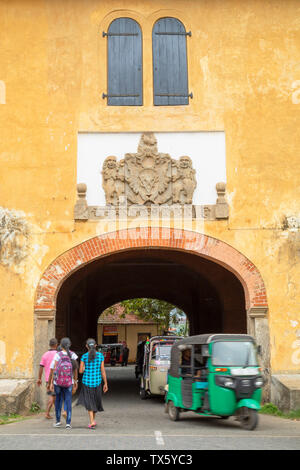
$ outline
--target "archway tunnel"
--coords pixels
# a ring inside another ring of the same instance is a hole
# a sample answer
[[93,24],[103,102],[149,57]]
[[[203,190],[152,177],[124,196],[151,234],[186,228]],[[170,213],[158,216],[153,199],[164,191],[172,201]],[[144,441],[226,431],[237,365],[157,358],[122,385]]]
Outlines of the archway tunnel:
[[91,262],[76,271],[64,281],[58,294],[56,306],[56,338],[71,337],[73,350],[82,351],[88,337],[97,338],[97,324],[99,316],[105,309],[123,300],[145,297],[168,301],[184,311],[189,321],[191,335],[205,333],[246,333],[247,327],[244,288],[238,278],[228,270],[216,263],[198,255],[174,249],[148,248],[144,249],[132,249],[108,255]]

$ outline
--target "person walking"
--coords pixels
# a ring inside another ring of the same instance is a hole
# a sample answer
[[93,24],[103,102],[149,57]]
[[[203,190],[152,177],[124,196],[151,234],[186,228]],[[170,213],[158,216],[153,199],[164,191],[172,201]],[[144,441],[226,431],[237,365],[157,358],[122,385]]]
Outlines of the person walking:
[[[66,420],[67,416],[66,405],[65,401],[63,399],[64,409],[64,410],[62,414],[65,420]],[[62,349],[60,345],[59,344],[57,348],[57,352],[63,351],[62,350]],[[54,364],[55,362],[53,357],[52,365],[49,367],[54,368]],[[55,371],[53,375],[53,381],[55,377]],[[55,397],[55,392],[53,392],[53,393]]]
[[88,352],[81,357],[80,362],[79,373],[83,373],[81,389],[77,405],[84,405],[88,413],[90,423],[88,426],[89,429],[94,429],[96,425],[95,418],[96,413],[98,412],[104,411],[102,404],[102,382],[103,384],[103,391],[105,394],[108,390],[107,379],[104,364],[104,357],[102,353],[96,351],[96,344],[95,340],[91,338],[87,340],[86,345]]
[[70,351],[71,343],[70,338],[63,338],[60,343],[61,351],[56,353],[53,363],[51,365],[50,373],[49,377],[50,389],[55,392],[56,399],[55,400],[56,422],[53,426],[60,427],[61,425],[61,411],[63,402],[64,400],[67,415],[66,418],[66,429],[71,429],[72,403],[72,392],[76,392],[78,384],[78,367],[77,360],[78,356],[74,352]]
[[45,417],[48,419],[52,419],[52,416],[50,414],[51,409],[54,405],[55,401],[55,393],[48,389],[48,384],[51,364],[55,356],[57,351],[58,341],[55,337],[49,340],[49,350],[43,354],[40,363],[38,380],[37,381],[37,385],[41,387],[42,381],[43,372],[45,372],[45,378],[47,393],[49,399],[47,404]]

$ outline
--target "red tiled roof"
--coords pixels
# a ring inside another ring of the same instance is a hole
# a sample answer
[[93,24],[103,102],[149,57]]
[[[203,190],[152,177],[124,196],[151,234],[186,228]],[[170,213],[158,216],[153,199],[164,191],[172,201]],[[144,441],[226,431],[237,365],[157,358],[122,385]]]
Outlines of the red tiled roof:
[[114,312],[109,310],[105,310],[101,315],[97,323],[104,324],[112,324],[110,323],[119,324],[156,324],[156,321],[149,321],[143,320],[133,313],[126,314],[125,317],[121,317],[124,315],[124,307],[117,303],[114,307]]

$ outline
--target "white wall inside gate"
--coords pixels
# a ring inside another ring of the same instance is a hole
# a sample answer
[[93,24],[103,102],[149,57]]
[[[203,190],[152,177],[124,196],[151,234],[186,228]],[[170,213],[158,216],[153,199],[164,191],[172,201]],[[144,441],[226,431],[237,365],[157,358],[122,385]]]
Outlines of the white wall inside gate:
[[[173,158],[178,159],[182,156],[187,155],[193,160],[193,167],[196,171],[197,187],[194,193],[193,204],[199,205],[204,204],[215,204],[217,195],[215,187],[217,182],[226,182],[226,163],[225,132],[212,132],[155,133],[158,144],[158,152],[167,153]],[[108,156],[114,155],[118,160],[123,159],[126,153],[136,153],[141,133],[78,133],[77,183],[85,183],[87,187],[87,199],[88,205],[105,205],[105,196],[102,186],[102,177],[101,173],[104,160]]]

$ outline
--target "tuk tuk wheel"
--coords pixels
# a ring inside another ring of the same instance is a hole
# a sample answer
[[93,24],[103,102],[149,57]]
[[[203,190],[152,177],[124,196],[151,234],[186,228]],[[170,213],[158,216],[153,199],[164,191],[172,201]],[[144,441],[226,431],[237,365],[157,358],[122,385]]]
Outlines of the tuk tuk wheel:
[[171,401],[169,401],[168,404],[168,412],[170,419],[174,421],[178,421],[180,416],[180,412],[178,407],[175,407],[174,403]]
[[246,429],[247,430],[251,430],[255,429],[258,423],[258,414],[256,410],[248,408],[242,408],[241,411],[240,420],[242,428]]

